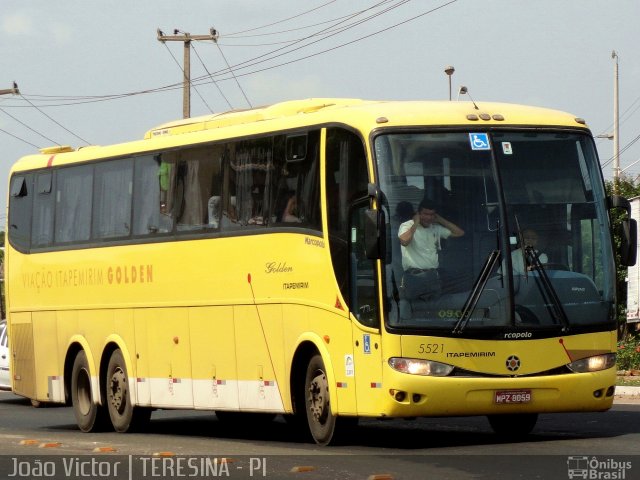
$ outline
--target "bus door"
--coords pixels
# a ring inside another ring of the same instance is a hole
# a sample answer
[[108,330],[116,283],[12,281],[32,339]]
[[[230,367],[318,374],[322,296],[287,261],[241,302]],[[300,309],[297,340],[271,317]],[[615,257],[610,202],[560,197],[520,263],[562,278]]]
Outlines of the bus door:
[[375,261],[367,259],[365,251],[365,212],[369,207],[369,198],[354,205],[351,210],[349,249],[350,260],[349,279],[349,308],[352,320],[354,351],[354,365],[357,395],[357,406],[359,414],[376,414],[379,396],[383,394],[382,383],[382,353],[377,294],[377,284],[375,272]]
[[345,369],[348,379],[347,388],[352,389],[350,384],[355,382],[358,414],[378,413],[374,409],[378,395],[382,394],[382,368],[378,305],[377,301],[374,262],[366,259],[364,239],[365,211],[371,206],[368,191],[369,178],[364,140],[355,132],[338,126],[325,129],[325,188],[328,235],[335,277],[342,296],[349,308],[352,332],[352,350],[345,353]]

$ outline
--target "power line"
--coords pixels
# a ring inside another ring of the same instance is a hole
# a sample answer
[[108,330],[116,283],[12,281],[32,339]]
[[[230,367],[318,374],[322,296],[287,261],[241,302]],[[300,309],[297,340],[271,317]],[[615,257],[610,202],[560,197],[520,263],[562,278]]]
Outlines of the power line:
[[[636,103],[640,102],[640,95],[628,106],[622,114],[620,118],[620,124],[623,124],[627,120],[640,108],[640,103],[627,117],[627,113]],[[595,137],[599,137],[608,133],[613,126],[613,122],[602,132]],[[602,142],[597,142],[600,143]]]
[[[67,103],[53,103],[46,106],[48,107],[70,106],[82,104],[101,102],[125,98],[133,96],[166,92],[180,88],[181,83],[174,83],[168,85],[137,91],[125,93],[96,96],[55,96],[32,94],[30,97],[52,102],[61,101]],[[300,57],[284,62],[267,67],[250,71],[245,73],[235,74],[239,77],[251,75],[301,61],[348,46],[418,19],[457,2],[457,0],[452,0],[438,6],[402,21],[374,32],[344,43]],[[193,82],[198,85],[213,82],[213,77],[229,73],[229,69],[211,73],[206,76],[197,77]],[[20,108],[25,106],[19,105],[5,105],[5,108]],[[229,80],[233,77],[228,77],[218,80],[221,81]],[[381,2],[377,5],[380,5],[388,2]],[[302,47],[310,46],[311,43],[304,46]],[[238,65],[231,67],[235,69]],[[24,100],[28,101],[23,95]]]
[[22,125],[26,128],[35,133],[41,137],[54,144],[59,145],[61,145],[59,143],[49,138],[43,134],[37,131],[27,124],[23,122],[3,109],[0,108],[0,111],[11,118],[15,121]]
[[[187,32],[182,32],[178,29],[174,29],[174,35],[165,35],[158,27],[157,32],[157,40],[163,43],[170,41],[179,41],[183,43],[184,60],[183,75],[183,118],[189,118],[191,113],[190,100],[190,92],[193,85],[191,81],[190,66],[190,60],[191,42],[195,40],[215,40],[218,34],[211,28],[209,35],[192,35]],[[206,102],[204,102],[212,113],[213,112]]]
[[[346,17],[341,17],[341,20],[328,29],[318,31],[300,39],[294,41],[288,46],[278,48],[266,53],[237,64],[232,67],[236,70],[248,68],[294,52],[336,35],[390,11],[412,0],[401,0],[394,6],[389,7],[385,10],[372,15],[351,24],[346,24],[337,31],[335,29],[340,25],[351,19],[355,18],[368,11],[373,10],[384,4],[389,2],[389,0],[384,0],[366,9],[354,12]],[[294,48],[288,49],[292,46],[318,36],[322,36],[322,38],[312,41]],[[213,74],[219,76],[228,73],[228,70],[219,70]],[[202,79],[197,77],[196,81]]]
[[[74,105],[100,102],[125,98],[132,96],[169,91],[180,88],[180,82],[168,85],[144,90],[125,93],[96,96],[57,96],[33,94],[32,97],[37,97],[42,101],[54,102],[59,101],[67,102],[47,105],[48,107],[69,106]],[[390,0],[384,0],[366,9],[355,12],[347,16],[339,17],[340,19],[347,18],[353,18],[365,12],[376,8],[386,3],[390,3]],[[209,72],[208,76],[197,77],[196,81],[201,81],[208,77],[212,82],[215,75],[219,76],[230,72],[229,67],[225,70],[221,70],[212,74]],[[280,48],[275,51],[250,59],[231,68],[233,68],[243,64],[260,58],[280,50]],[[320,34],[323,32],[317,32],[295,42],[299,42]],[[325,52],[318,53],[304,57],[294,61],[302,60]],[[293,62],[286,62],[279,65],[268,67],[270,69]],[[24,106],[18,105],[12,105],[6,107],[19,108]],[[265,69],[260,69],[248,74],[257,73]],[[406,2],[411,0],[402,0],[400,5]],[[424,15],[420,15],[408,20],[409,21]],[[228,80],[232,78],[228,77],[221,80]],[[338,22],[335,26],[344,22]],[[350,42],[344,45],[347,45],[355,42]],[[336,50],[334,48],[325,51]],[[198,40],[196,37],[191,39]],[[359,42],[359,39],[354,40]],[[390,27],[393,28],[398,25]],[[246,76],[247,74],[241,75]]]
[[232,105],[222,91],[218,84],[213,77],[209,71],[206,66],[195,47],[195,45],[192,45],[193,50],[197,57],[200,61],[203,67],[207,73],[218,90],[220,94],[224,99],[230,109],[233,109]]
[[182,72],[185,78],[189,78],[189,83],[194,89],[207,108],[211,113],[215,113],[213,111],[206,101],[200,93],[196,86],[191,81],[189,77],[185,72],[184,68],[180,64],[179,62],[170,50],[166,42],[162,42],[170,55],[179,68]]
[[0,132],[2,132],[24,143],[34,147],[37,149],[41,148],[40,147],[32,143],[27,141],[22,138],[15,135],[1,128],[0,127]]
[[88,145],[91,144],[61,124],[43,111],[38,107],[35,105],[30,101],[23,96],[25,95],[20,94],[21,98],[22,98],[29,103],[29,104],[54,123],[75,137],[79,139],[86,144]]
[[234,36],[245,33],[258,30],[279,24],[302,16],[322,8],[330,4],[335,3],[336,0],[331,0],[314,8],[284,19],[261,26],[246,30],[232,33],[226,36]]
[[226,64],[228,69],[231,73],[236,83],[243,95],[246,101],[251,108],[253,108],[253,106],[249,100],[245,92],[237,78],[234,72],[226,58],[219,44],[215,41],[217,47],[220,52],[220,53]]
[[[326,53],[330,52],[361,41],[398,27],[453,4],[459,0],[450,0],[450,1],[440,5],[422,13],[409,18],[403,21],[350,41],[308,55],[267,67],[250,71],[245,73],[235,74],[239,77],[246,76],[258,73],[294,63]],[[198,81],[203,79],[201,77],[195,80]]]
[[[618,155],[618,157],[627,150],[640,139],[640,134],[637,136],[623,147],[620,151]],[[612,156],[605,162],[601,164],[602,169],[603,168],[609,165],[614,160],[615,156]]]
[[[271,36],[303,30],[319,26],[349,17],[351,14],[312,24],[280,31],[258,34],[251,35],[231,36],[229,34],[225,34],[222,38],[226,40],[227,39],[233,40],[243,38],[249,38]],[[269,44],[256,44],[250,45],[228,44],[223,45],[232,47],[239,46],[250,46],[252,47],[256,46],[271,45]],[[289,41],[277,42],[280,43],[284,43],[293,41],[295,40],[287,40]]]
[[[175,89],[180,88],[181,82],[145,90],[144,90],[125,93],[96,96],[60,96],[38,95],[32,95],[33,97],[37,97],[44,100],[53,102],[58,101],[68,101],[68,103],[62,103],[47,105],[52,107],[56,106],[67,106],[79,104],[93,103],[125,98],[132,96],[175,90]],[[339,17],[339,19],[350,18],[354,18],[363,13],[390,2],[392,0],[384,0],[368,8],[357,11],[349,15],[343,17]],[[277,49],[269,53],[252,58],[231,68],[234,68],[245,63],[253,61],[270,54],[278,51],[282,49]],[[222,70],[215,72],[212,75],[209,71],[209,77],[212,82],[213,80],[213,76],[219,76],[230,72],[228,68],[226,70]],[[321,34],[323,32],[316,32],[316,33],[295,41],[297,43]],[[196,78],[196,81],[205,79],[208,76],[203,76]],[[411,0],[402,0],[402,2],[394,8]],[[20,108],[20,105],[13,105],[10,107]],[[309,55],[298,60],[309,58],[310,56]],[[263,70],[258,70],[250,73],[257,73]],[[335,23],[334,27],[344,22]],[[193,36],[192,39],[198,41],[199,39]],[[276,65],[269,68],[274,68],[280,65]],[[335,48],[327,50],[327,51],[334,50]],[[419,15],[418,17],[414,17],[414,19],[419,17],[423,15]],[[280,64],[284,65],[291,62]],[[223,80],[231,79],[229,77]],[[390,27],[393,28],[398,25]]]

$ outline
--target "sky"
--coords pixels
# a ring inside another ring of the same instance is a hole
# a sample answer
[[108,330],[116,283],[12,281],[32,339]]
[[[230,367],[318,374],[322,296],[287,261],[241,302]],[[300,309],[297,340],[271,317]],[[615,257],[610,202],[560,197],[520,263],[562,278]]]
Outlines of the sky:
[[[2,0],[0,7],[0,91],[17,82],[21,95],[0,95],[0,219],[4,221],[9,167],[20,157],[52,145],[105,145],[139,139],[152,127],[182,117],[182,42],[158,42],[157,28],[172,36],[175,29],[195,35],[208,35],[212,27],[220,34],[217,41],[194,42],[191,57],[192,93],[191,116],[312,97],[341,97],[380,100],[449,100],[449,84],[444,68],[452,64],[453,101],[461,85],[466,86],[473,100],[527,104],[564,110],[585,119],[595,136],[613,132],[614,64],[611,51],[616,50],[619,69],[620,169],[633,178],[640,174],[640,35],[637,25],[640,14],[639,0],[307,0],[303,2],[292,0],[138,0],[120,3],[113,0]],[[595,138],[606,179],[612,176],[613,141]]]

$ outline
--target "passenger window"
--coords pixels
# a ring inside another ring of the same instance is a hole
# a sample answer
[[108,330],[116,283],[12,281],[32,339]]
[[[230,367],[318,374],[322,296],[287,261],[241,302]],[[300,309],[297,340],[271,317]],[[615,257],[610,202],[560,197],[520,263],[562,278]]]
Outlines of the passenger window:
[[183,151],[179,155],[177,178],[178,187],[176,192],[183,197],[180,202],[180,209],[177,213],[177,230],[193,230],[207,228],[218,228],[220,209],[221,168],[224,149],[224,145],[210,145],[205,147],[191,149]]
[[54,197],[52,194],[52,184],[53,174],[49,171],[36,174],[36,189],[34,199],[32,229],[32,240],[31,242],[33,247],[45,247],[51,245],[53,241],[54,225]]
[[93,167],[89,165],[58,169],[56,185],[56,209],[55,242],[64,243],[78,241],[88,241],[90,237],[91,223],[92,197]]
[[95,167],[94,195],[93,224],[93,237],[99,239],[128,236],[131,232],[131,215],[133,171],[133,163],[131,159],[124,159],[115,161],[99,163]]
[[32,175],[26,175],[14,176],[11,181],[10,189],[9,224],[9,229],[8,233],[11,244],[17,249],[22,252],[28,251],[30,246],[31,220],[31,212],[33,195],[31,195],[31,184],[33,180]]
[[226,211],[230,220],[243,227],[252,226],[266,226],[269,222],[269,201],[274,167],[273,160],[273,139],[271,137],[262,139],[248,140],[235,143],[229,153],[229,164],[230,196]]
[[174,165],[168,162],[162,162],[162,156],[158,155],[139,157],[135,159],[135,167],[133,201],[134,205],[133,218],[133,235],[151,235],[157,233],[165,233],[173,230],[173,219],[169,206],[168,193],[173,190],[171,186],[173,175]]
[[293,135],[286,138],[286,158],[278,157],[280,161],[276,163],[276,179],[278,186],[275,201],[275,221],[283,223],[290,227],[296,226],[321,230],[319,164],[319,140],[320,136],[319,131],[313,131],[302,135]]

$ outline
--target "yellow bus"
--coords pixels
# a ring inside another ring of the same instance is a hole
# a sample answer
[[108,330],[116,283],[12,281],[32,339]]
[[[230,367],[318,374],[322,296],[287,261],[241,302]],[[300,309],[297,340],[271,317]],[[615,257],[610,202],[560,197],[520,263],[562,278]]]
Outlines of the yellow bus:
[[[498,103],[310,99],[168,123],[148,131],[143,140],[105,147],[53,147],[17,161],[10,173],[5,271],[13,391],[34,401],[72,404],[79,428],[87,432],[110,426],[122,433],[145,424],[154,408],[214,410],[221,419],[282,415],[296,420],[317,444],[329,444],[360,418],[487,415],[496,433],[527,434],[542,412],[606,411],[614,398],[616,337],[614,253],[608,209],[630,207],[622,197],[607,197],[592,136],[582,119],[553,110]],[[635,223],[626,220],[622,263],[634,263]],[[399,239],[408,229],[415,233],[414,247],[429,249],[429,264],[410,261],[417,253]]]

